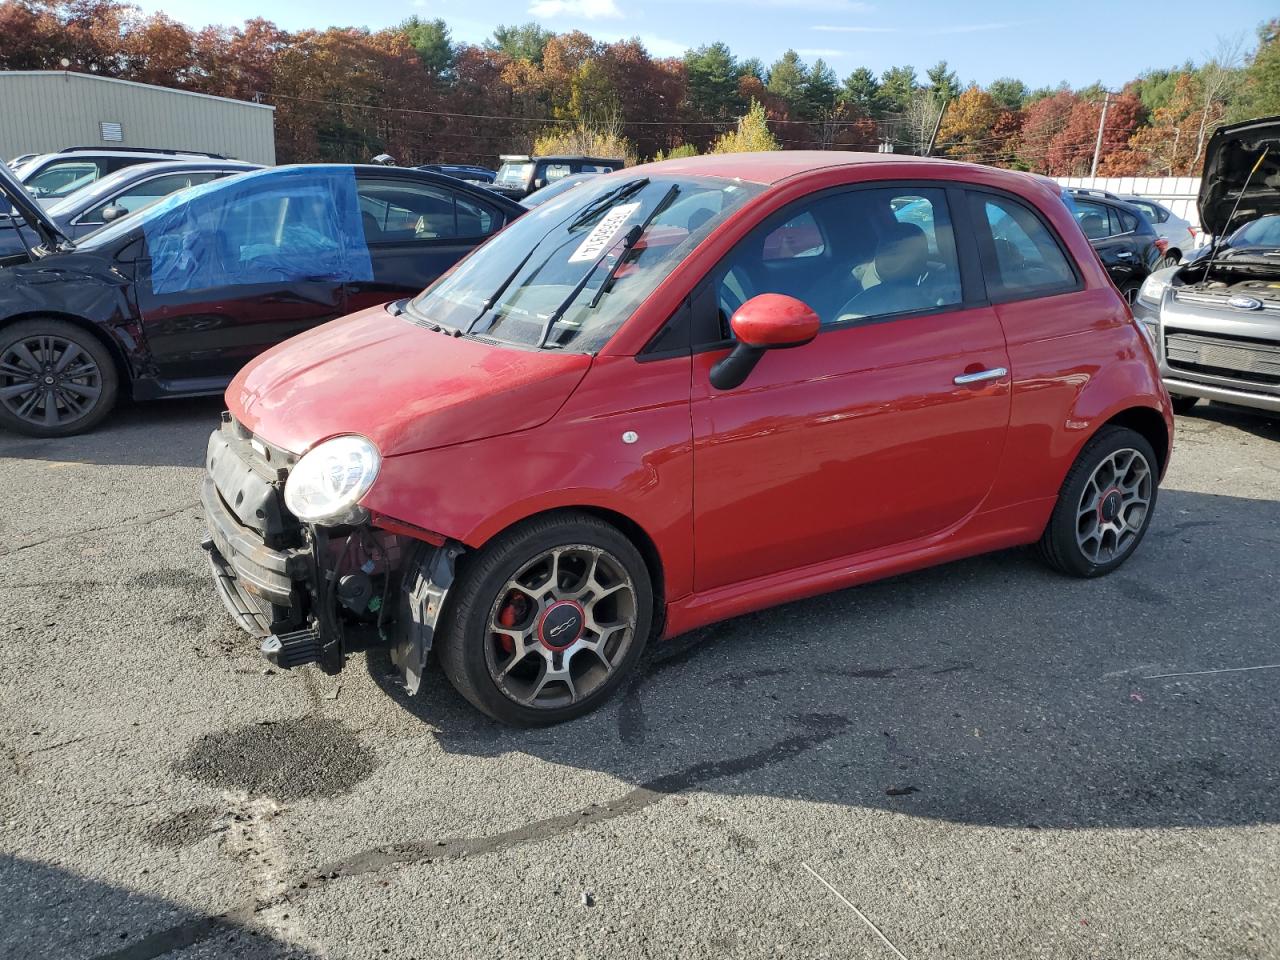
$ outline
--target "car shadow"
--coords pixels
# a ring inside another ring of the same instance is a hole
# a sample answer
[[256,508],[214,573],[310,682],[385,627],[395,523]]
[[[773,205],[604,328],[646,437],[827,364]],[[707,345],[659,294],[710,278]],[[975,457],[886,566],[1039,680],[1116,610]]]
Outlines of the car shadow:
[[6,891],[0,909],[0,956],[34,958],[86,957],[92,960],[152,960],[198,944],[206,944],[212,956],[233,956],[240,960],[307,960],[315,954],[270,936],[247,922],[249,907],[224,915],[207,915],[171,901],[81,876],[49,865],[10,855],[0,855],[0,889]]
[[44,439],[27,437],[0,429],[0,457],[83,464],[196,467],[201,466],[208,436],[218,426],[220,413],[225,407],[222,396],[121,404],[99,427],[89,433],[64,438]]
[[1274,414],[1259,410],[1222,403],[1201,401],[1193,408],[1193,412],[1182,416],[1179,420],[1188,421],[1202,420],[1236,428],[1267,440],[1280,441],[1280,415]]
[[[435,668],[416,699],[405,696],[385,656],[370,655],[370,672],[391,698],[427,725],[447,752],[487,757],[511,753],[614,776],[643,792],[699,791],[772,795],[824,803],[875,807],[964,824],[1056,828],[1130,828],[1223,826],[1280,821],[1280,712],[1275,709],[1280,670],[1256,668],[1278,663],[1274,563],[1245,560],[1276,556],[1280,537],[1274,502],[1165,490],[1146,542],[1125,566],[1107,578],[1085,581],[1060,576],[1039,565],[1028,550],[1005,551],[744,616],[653,647],[642,672],[598,712],[547,730],[515,730],[490,721],[458,696]],[[1233,672],[1173,677],[1207,669]]]

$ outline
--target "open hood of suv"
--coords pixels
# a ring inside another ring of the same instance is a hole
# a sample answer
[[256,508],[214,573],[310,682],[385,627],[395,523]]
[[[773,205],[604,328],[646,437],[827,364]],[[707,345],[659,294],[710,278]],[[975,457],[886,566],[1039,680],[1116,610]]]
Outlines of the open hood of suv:
[[331,322],[278,345],[249,363],[236,377],[225,394],[230,411],[242,425],[269,443],[300,454],[324,439],[343,434],[359,434],[373,441],[385,457],[487,438],[537,427],[552,417],[573,392],[592,363],[590,355],[508,347],[432,331],[378,306]]
[[[1198,204],[1202,228],[1216,236],[1225,236],[1238,227],[1266,214],[1280,213],[1280,117],[1268,117],[1221,127],[1214,132],[1207,145]],[[1250,180],[1250,175],[1265,150],[1266,155]],[[1238,198],[1240,207],[1231,216]],[[1248,180],[1248,191],[1241,195]]]
[[0,208],[0,213],[7,214],[10,205],[17,210],[18,214],[36,231],[45,247],[51,251],[70,246],[71,242],[46,213],[40,203],[28,193],[5,163],[0,162]]

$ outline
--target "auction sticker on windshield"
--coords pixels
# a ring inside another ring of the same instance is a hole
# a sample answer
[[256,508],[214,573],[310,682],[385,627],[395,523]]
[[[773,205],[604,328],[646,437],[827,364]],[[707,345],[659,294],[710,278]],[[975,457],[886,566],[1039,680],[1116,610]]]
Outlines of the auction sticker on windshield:
[[619,206],[609,211],[593,229],[569,258],[570,263],[595,261],[610,245],[629,219],[641,206],[640,201]]

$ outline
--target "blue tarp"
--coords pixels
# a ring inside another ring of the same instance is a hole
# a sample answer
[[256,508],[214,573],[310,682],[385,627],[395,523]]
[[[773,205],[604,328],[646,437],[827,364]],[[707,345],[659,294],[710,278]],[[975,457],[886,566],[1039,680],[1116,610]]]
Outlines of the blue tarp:
[[365,239],[353,168],[341,166],[323,167],[277,167],[208,183],[169,196],[145,212],[143,228],[152,264],[152,292],[158,294],[255,284],[274,284],[299,280],[372,281],[372,265]]

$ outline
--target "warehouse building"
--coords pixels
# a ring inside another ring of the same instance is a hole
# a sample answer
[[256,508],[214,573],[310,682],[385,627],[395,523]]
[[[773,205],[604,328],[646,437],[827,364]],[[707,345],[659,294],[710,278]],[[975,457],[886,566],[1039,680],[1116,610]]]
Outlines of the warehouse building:
[[70,71],[0,71],[0,162],[22,154],[55,152],[70,146],[144,147],[200,151],[267,165],[275,164],[274,108],[270,106]]

